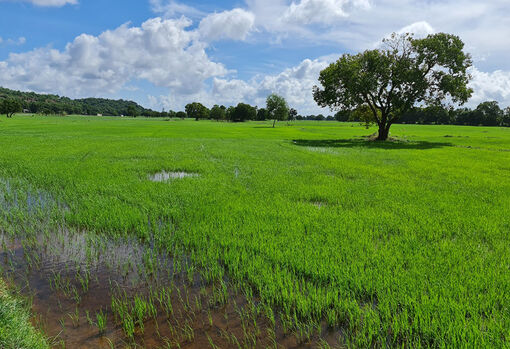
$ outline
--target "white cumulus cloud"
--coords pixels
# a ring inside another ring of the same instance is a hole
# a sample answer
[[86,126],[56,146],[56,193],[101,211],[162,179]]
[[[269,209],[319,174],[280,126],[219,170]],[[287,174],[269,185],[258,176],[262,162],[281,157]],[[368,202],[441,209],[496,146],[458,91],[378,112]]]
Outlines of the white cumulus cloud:
[[426,37],[427,35],[432,34],[436,32],[435,30],[428,22],[424,21],[419,21],[406,26],[397,31],[397,33],[401,34],[410,33],[414,34],[414,36],[418,38],[422,37]]
[[232,10],[219,13],[214,13],[207,16],[200,22],[199,28],[199,32],[206,41],[212,41],[222,39],[244,40],[248,34],[253,28],[255,20],[254,14],[248,11],[238,8]]
[[370,9],[370,4],[368,0],[301,0],[298,2],[292,2],[285,12],[283,17],[285,21],[307,24],[315,23],[320,24],[331,24],[341,20],[349,16],[350,11],[353,9]]
[[205,15],[202,11],[200,11],[193,7],[173,0],[150,0],[151,7],[154,12],[167,18],[172,18],[180,15],[184,15],[190,17],[201,17]]
[[484,72],[480,71],[476,68],[472,68],[470,72],[473,78],[470,84],[474,91],[473,95],[470,101],[469,105],[474,107],[479,103],[485,101],[496,100],[503,106],[510,106],[510,71],[504,71],[498,70],[491,72]]
[[186,95],[202,89],[204,81],[212,77],[225,75],[227,71],[223,65],[211,61],[205,51],[206,45],[199,40],[196,32],[187,28],[192,24],[188,19],[168,20],[154,18],[145,22],[139,27],[121,26],[114,30],[104,32],[98,36],[81,34],[62,51],[50,48],[40,48],[20,54],[10,54],[8,59],[0,63],[0,80],[5,87],[34,90],[40,92],[56,92],[74,97],[117,92],[132,79],[144,79],[157,86],[169,88],[173,92]]
[[272,93],[276,93],[285,97],[291,107],[296,109],[303,115],[322,113],[329,114],[329,109],[319,108],[313,99],[312,88],[318,84],[319,72],[329,64],[330,57],[311,60],[307,58],[294,67],[288,68],[277,74],[260,75],[248,80],[221,78],[214,78],[210,89],[204,89],[192,95],[186,96],[170,95],[157,97],[153,96],[148,96],[151,108],[159,109],[163,108],[177,110],[182,110],[187,103],[198,101],[209,107],[215,104],[236,105],[240,102],[248,103],[260,107],[265,107],[267,96]]

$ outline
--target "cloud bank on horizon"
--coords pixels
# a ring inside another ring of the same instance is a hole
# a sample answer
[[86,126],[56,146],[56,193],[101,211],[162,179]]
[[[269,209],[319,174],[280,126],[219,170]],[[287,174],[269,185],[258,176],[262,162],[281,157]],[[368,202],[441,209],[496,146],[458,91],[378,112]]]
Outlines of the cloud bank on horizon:
[[[301,114],[330,113],[317,107],[312,96],[312,88],[317,82],[319,72],[345,52],[354,52],[375,47],[381,39],[393,32],[413,32],[417,37],[437,32],[447,32],[459,35],[474,58],[474,66],[472,70],[474,94],[468,105],[473,106],[484,100],[496,100],[504,106],[510,105],[510,63],[506,58],[510,53],[510,3],[503,0],[489,0],[483,3],[473,0],[449,0],[438,2],[419,0],[247,0],[242,7],[232,7],[227,3],[218,11],[208,11],[201,7],[170,0],[149,0],[147,5],[154,12],[139,25],[125,24],[104,31],[96,35],[83,33],[59,49],[48,45],[10,54],[0,62],[0,85],[9,88],[47,93],[55,93],[73,97],[100,96],[122,96],[124,91],[136,90],[135,99],[143,105],[157,109],[182,109],[187,102],[198,101],[210,106],[214,104],[235,104],[242,102],[263,106],[267,95],[274,92],[283,95]],[[298,47],[303,58],[289,65],[269,48],[267,56],[270,60],[280,62],[276,67],[267,67],[267,62],[256,57],[250,60],[249,56],[263,55],[266,47],[277,47],[280,52],[291,51]],[[78,0],[0,0],[0,8],[5,1],[31,3],[38,7],[63,7],[67,5],[80,6]],[[147,81],[159,93],[149,93],[135,85],[140,81]],[[230,56],[216,58],[224,46],[234,53]],[[241,59],[254,68],[252,72],[245,72]],[[30,40],[30,32],[23,35]]]

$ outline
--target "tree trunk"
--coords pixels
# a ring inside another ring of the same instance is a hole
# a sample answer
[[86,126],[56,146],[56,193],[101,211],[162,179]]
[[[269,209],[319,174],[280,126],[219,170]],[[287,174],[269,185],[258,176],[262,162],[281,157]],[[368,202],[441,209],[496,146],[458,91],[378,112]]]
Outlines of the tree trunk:
[[276,119],[274,119],[273,125],[273,129],[275,127]]
[[386,125],[387,124],[381,124],[380,126],[379,124],[378,136],[376,140],[381,141],[386,141],[388,138],[389,134],[390,124]]

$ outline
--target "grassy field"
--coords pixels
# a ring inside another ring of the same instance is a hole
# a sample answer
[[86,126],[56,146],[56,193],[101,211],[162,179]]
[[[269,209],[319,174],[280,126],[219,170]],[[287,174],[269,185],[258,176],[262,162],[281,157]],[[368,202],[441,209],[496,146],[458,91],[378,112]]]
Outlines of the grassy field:
[[30,314],[25,305],[19,300],[11,296],[7,291],[6,285],[0,279],[0,347],[6,349],[28,348],[35,349],[47,349],[49,347],[42,335],[35,330],[30,323]]
[[[48,192],[67,207],[66,222],[72,226],[109,235],[133,235],[161,246],[178,246],[213,278],[227,277],[239,281],[284,316],[306,322],[324,322],[341,333],[346,344],[356,347],[392,347],[402,345],[417,347],[509,347],[510,327],[510,129],[477,127],[394,125],[391,133],[401,141],[385,143],[368,142],[362,137],[374,132],[356,124],[329,122],[305,122],[279,123],[273,130],[270,123],[254,122],[238,124],[173,120],[78,117],[18,117],[0,120],[0,177],[18,184],[20,190],[28,186]],[[163,170],[196,173],[200,176],[155,183],[148,180],[148,176]],[[1,228],[8,229],[9,220],[3,219]]]

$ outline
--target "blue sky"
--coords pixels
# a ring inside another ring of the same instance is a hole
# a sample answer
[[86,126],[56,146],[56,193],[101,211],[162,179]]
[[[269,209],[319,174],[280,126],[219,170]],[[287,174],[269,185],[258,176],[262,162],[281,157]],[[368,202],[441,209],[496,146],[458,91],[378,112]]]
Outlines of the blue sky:
[[354,52],[375,47],[382,38],[392,32],[412,31],[418,36],[442,31],[460,35],[474,59],[472,86],[475,90],[470,107],[484,100],[498,100],[502,106],[510,105],[510,14],[510,2],[506,0],[475,1],[471,0],[274,0],[203,1],[147,0],[132,1],[103,0],[0,0],[0,86],[17,89],[79,97],[129,98],[154,109],[180,110],[189,101],[199,101],[209,106],[215,103],[229,105],[242,101],[262,106],[267,95],[273,92],[281,94],[302,114],[330,111],[317,108],[310,93],[321,70],[343,53]]

